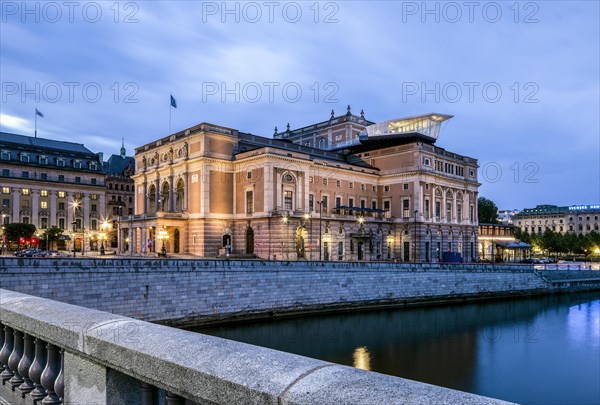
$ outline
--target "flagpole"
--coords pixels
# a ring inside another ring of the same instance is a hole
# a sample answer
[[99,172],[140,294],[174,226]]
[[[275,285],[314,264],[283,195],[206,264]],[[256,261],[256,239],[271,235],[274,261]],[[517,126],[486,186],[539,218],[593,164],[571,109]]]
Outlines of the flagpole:
[[34,110],[34,123],[35,121],[34,129],[35,127],[34,133],[34,137],[37,138],[37,110]]
[[172,109],[171,102],[169,102],[169,136],[171,133],[171,117]]

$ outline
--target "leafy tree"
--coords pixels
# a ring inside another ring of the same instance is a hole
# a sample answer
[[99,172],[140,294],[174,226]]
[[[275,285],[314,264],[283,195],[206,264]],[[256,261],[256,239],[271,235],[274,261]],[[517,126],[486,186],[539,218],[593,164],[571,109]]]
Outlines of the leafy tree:
[[478,197],[478,223],[486,223],[493,224],[497,223],[498,209],[494,202],[484,197]]
[[22,237],[27,239],[31,238],[34,234],[36,230],[35,225],[31,224],[17,223],[12,223],[4,225],[4,235],[9,243],[13,242],[18,244],[20,238]]
[[[51,246],[52,246],[53,242],[55,242],[59,241],[63,233],[63,230],[62,230],[56,226],[53,226],[45,230],[42,237],[43,239],[48,241]],[[50,247],[46,247],[47,251]]]

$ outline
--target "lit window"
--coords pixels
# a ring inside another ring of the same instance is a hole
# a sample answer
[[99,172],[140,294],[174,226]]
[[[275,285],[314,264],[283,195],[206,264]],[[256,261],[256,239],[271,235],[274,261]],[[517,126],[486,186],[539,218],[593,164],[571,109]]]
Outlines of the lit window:
[[9,194],[10,192],[10,188],[8,187],[2,187],[2,193],[5,194]]
[[64,191],[59,191],[58,193],[58,197],[61,198],[65,198],[66,192]]
[[26,188],[23,188],[22,190],[22,194],[25,195],[30,195],[30,189]]
[[43,209],[47,209],[48,207],[48,202],[46,201],[41,201],[40,204],[40,208]]
[[314,177],[313,176],[309,176],[309,183],[314,183]]
[[40,196],[45,197],[49,196],[48,195],[48,190],[40,190]]

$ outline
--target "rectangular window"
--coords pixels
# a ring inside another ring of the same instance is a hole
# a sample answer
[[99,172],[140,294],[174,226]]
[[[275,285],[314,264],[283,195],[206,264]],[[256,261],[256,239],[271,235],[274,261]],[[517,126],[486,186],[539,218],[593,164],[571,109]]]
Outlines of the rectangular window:
[[293,210],[293,195],[292,191],[285,191],[284,194],[284,209],[287,210]]
[[365,184],[361,184],[361,191],[365,191],[366,189],[366,185]]
[[313,176],[309,176],[309,183],[312,183],[310,184],[314,183],[314,178]]
[[30,207],[30,203],[29,200],[22,200],[21,203],[21,208],[26,209],[28,209]]
[[377,209],[377,203],[376,201],[372,201],[372,207],[370,207],[374,210]]
[[64,167],[65,165],[65,160],[63,159],[58,159],[57,162],[57,166],[60,167]]
[[10,192],[10,188],[8,187],[2,187],[2,193],[5,194],[9,194]]
[[349,198],[348,201],[348,206],[350,207],[354,207],[354,198]]
[[0,155],[1,159],[4,160],[10,160],[10,152],[6,151],[2,151]]
[[29,172],[27,171],[22,171],[22,178],[29,178]]
[[429,219],[430,217],[430,201],[429,199],[425,199],[425,219]]
[[327,178],[323,178],[322,180],[322,184],[326,186],[328,185],[328,180]]
[[353,182],[349,182],[349,188],[352,189],[354,188],[354,183]]
[[41,226],[40,225],[41,229],[47,229],[48,225],[48,219],[46,217],[42,217],[41,220],[41,224],[40,222]]
[[322,200],[321,209],[323,213],[327,213],[328,207],[328,196],[322,196]]
[[23,217],[22,219],[22,223],[27,224],[29,224],[30,223],[29,218],[30,217]]
[[376,186],[372,186],[372,191],[375,192],[376,192]]
[[65,230],[65,218],[59,218],[58,221],[58,226],[61,230]]
[[389,192],[390,190],[390,186],[384,186],[384,192]]
[[252,214],[253,212],[253,191],[246,191],[246,213],[248,214]]
[[471,222],[474,222],[474,205],[471,204],[469,208],[469,217]]
[[97,212],[97,206],[96,204],[92,204],[91,207],[91,212]]
[[26,188],[23,188],[22,190],[22,194],[25,195],[30,195],[30,189]]
[[435,216],[438,221],[441,217],[441,201],[436,201],[435,204]]
[[252,171],[248,171],[246,175],[247,180],[248,179],[252,179]]
[[408,183],[404,183],[403,186],[403,190],[407,190],[409,189],[409,185]]
[[337,188],[341,187],[341,182],[340,180],[336,180],[336,187],[339,187]]
[[461,222],[462,218],[462,204],[457,204],[457,221],[460,222]]
[[96,178],[92,178],[91,180],[91,184],[94,185],[98,184],[97,183],[97,182]]
[[65,198],[66,194],[65,191],[59,191],[58,193],[58,197],[61,198]]
[[43,165],[47,165],[48,164],[48,160],[47,156],[40,156],[39,159],[39,163]]
[[9,207],[10,207],[10,199],[3,199],[2,202],[2,207],[6,208]]
[[49,196],[48,195],[48,190],[40,190],[40,196],[45,197]]
[[336,213],[338,210],[338,206],[339,208],[342,204],[341,201],[341,197],[336,197],[336,205],[335,203]]
[[75,160],[73,164],[73,167],[77,169],[81,169],[81,161],[79,160]]
[[390,210],[390,202],[391,201],[387,200],[383,202],[383,208],[388,214]]
[[40,204],[40,209],[48,209],[48,202],[46,201],[41,201]]
[[309,207],[308,207],[310,212],[314,211],[314,196],[313,194],[309,194]]
[[402,202],[402,206],[403,218],[410,218],[409,200],[407,199],[403,199]]
[[48,180],[48,176],[47,173],[41,173],[40,176],[41,180]]
[[338,241],[338,260],[343,260],[344,249],[343,248],[344,243],[340,241],[339,243]]
[[22,154],[21,157],[20,161],[24,163],[29,163],[29,155],[27,154]]
[[366,200],[362,199],[361,199],[360,203],[360,207],[363,209],[366,208]]
[[93,200],[98,200],[98,194],[90,194],[90,199]]
[[91,230],[95,231],[96,229],[97,231],[97,220],[93,219],[91,221]]
[[64,175],[59,175],[58,177],[58,181],[60,182],[64,182],[65,180],[65,179]]
[[446,219],[447,221],[451,221],[452,219],[452,203],[447,202],[446,205]]
[[75,183],[81,183],[81,178],[80,176],[76,176],[75,179]]
[[65,203],[63,202],[59,202],[58,205],[58,209],[61,210],[65,210]]
[[2,176],[5,177],[9,177],[10,175],[10,170],[8,169],[2,169]]

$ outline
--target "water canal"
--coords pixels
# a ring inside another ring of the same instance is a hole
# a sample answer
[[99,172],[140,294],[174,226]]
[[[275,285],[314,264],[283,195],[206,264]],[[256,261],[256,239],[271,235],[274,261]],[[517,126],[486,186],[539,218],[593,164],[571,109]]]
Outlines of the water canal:
[[525,404],[563,404],[567,405],[600,404],[600,292],[555,296],[549,296],[503,301],[405,309],[392,309],[297,318],[202,328],[200,332],[347,365]]

